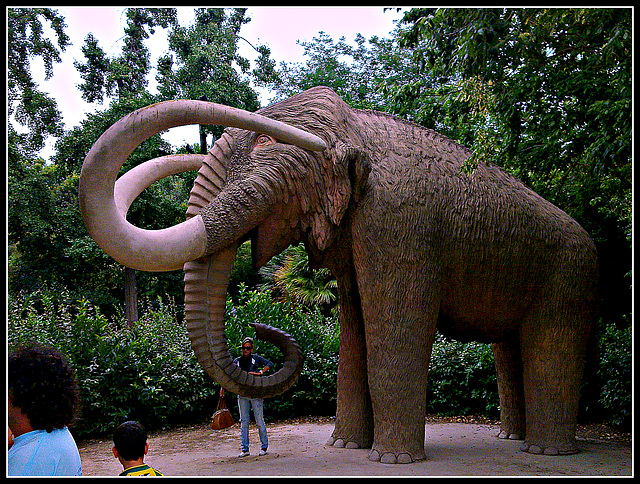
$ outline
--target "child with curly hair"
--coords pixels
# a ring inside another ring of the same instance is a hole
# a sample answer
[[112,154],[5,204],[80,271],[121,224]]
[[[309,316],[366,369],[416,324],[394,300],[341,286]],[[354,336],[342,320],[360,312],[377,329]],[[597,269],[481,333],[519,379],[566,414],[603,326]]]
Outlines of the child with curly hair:
[[23,348],[9,355],[8,362],[8,423],[13,436],[13,444],[7,453],[8,475],[45,476],[63,476],[82,475],[81,462],[77,446],[68,428],[75,417],[79,406],[79,392],[75,373],[66,360],[55,348],[35,345]]

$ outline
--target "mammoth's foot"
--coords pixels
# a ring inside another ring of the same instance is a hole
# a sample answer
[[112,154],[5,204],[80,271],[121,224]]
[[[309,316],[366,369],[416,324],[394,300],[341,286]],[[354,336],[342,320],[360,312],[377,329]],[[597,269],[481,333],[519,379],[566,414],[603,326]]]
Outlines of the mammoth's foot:
[[362,449],[371,448],[373,441],[373,434],[372,425],[368,425],[364,422],[348,422],[349,425],[343,423],[344,419],[338,420],[330,438],[327,442],[327,445],[340,448],[355,449]]
[[549,445],[545,446],[541,445],[537,445],[534,443],[524,442],[520,449],[521,451],[533,454],[540,454],[553,456],[562,455],[569,455],[578,453],[579,449],[573,444],[569,444],[562,446],[557,446]]
[[327,442],[327,445],[336,447],[340,448],[355,449],[365,448],[368,446],[364,446],[359,443],[355,441],[336,437],[332,435]]
[[511,432],[507,430],[503,430],[501,429],[500,433],[496,436],[501,439],[516,440],[523,440],[524,436],[524,433],[515,431],[516,432]]
[[427,459],[424,451],[414,453],[403,451],[396,451],[384,450],[374,445],[369,455],[369,460],[386,464],[406,464]]

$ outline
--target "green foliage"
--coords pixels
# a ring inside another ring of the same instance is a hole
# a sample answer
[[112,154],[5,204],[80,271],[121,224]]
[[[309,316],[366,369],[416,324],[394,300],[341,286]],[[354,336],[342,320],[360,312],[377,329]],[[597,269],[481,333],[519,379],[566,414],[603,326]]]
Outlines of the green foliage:
[[399,47],[394,39],[385,39],[374,36],[367,42],[360,33],[355,37],[356,48],[347,43],[343,36],[336,44],[325,32],[319,32],[319,36],[313,38],[313,42],[301,42],[307,59],[305,64],[299,63],[281,64],[279,74],[282,82],[273,86],[277,93],[277,99],[282,99],[315,86],[329,86],[351,107],[363,109],[387,110],[380,88],[384,82],[403,84],[409,81],[416,72],[410,57],[410,50]]
[[[499,149],[488,159],[514,169],[523,178],[530,169],[540,176],[538,189],[543,189],[556,170],[569,171],[575,177],[609,174],[627,179],[629,173],[622,175],[630,160],[631,41],[630,28],[631,10],[627,9],[413,9],[406,14],[404,21],[409,27],[402,36],[404,45],[414,47],[414,56],[430,79],[438,78],[438,83],[457,87],[458,97],[465,102],[456,115],[466,117],[465,111],[483,115],[485,126],[475,125],[487,133],[486,144],[476,143],[474,147],[483,155],[489,147]],[[553,183],[545,192],[556,198],[560,196],[563,187]],[[421,92],[420,97],[428,96],[430,92]],[[431,88],[424,80],[423,87]],[[619,213],[622,218],[629,214]]]
[[227,290],[227,292],[234,302],[238,301],[239,295],[241,290],[252,289],[256,289],[262,280],[262,277],[257,269],[253,268],[251,248],[251,242],[247,241],[240,246],[237,251]]
[[[415,96],[427,102],[432,95],[445,104],[454,96],[460,103],[449,113],[476,126],[476,135],[473,143],[477,156],[509,168],[547,198],[575,213],[579,208],[574,201],[582,202],[579,197],[567,198],[566,194],[579,192],[580,184],[594,175],[607,179],[613,177],[625,182],[623,190],[611,194],[616,201],[627,200],[615,209],[601,205],[603,211],[629,222],[628,197],[624,190],[630,190],[630,160],[631,42],[629,9],[413,9],[405,15],[404,23],[410,26],[402,36],[403,45],[414,47],[414,57],[427,75],[421,82],[422,91]],[[434,120],[419,118],[418,122],[432,124]],[[443,98],[442,85],[450,86]]]
[[159,301],[155,308],[149,308],[134,328],[130,328],[120,319],[120,324],[111,323],[92,305],[85,300],[75,301],[66,293],[56,295],[52,292],[40,291],[27,297],[20,295],[9,298],[8,325],[9,349],[34,341],[55,346],[68,357],[79,378],[82,403],[81,417],[73,429],[78,436],[106,434],[125,419],[141,420],[149,429],[202,420],[213,409],[214,384],[197,362],[190,345],[184,324],[176,322],[175,309]]
[[311,308],[319,307],[326,316],[337,306],[337,281],[327,268],[312,269],[304,245],[300,245],[291,246],[260,269],[260,273],[267,281],[260,286],[261,290],[270,292],[274,299],[286,301]]
[[[33,341],[56,346],[69,358],[79,377],[82,400],[82,415],[74,430],[80,437],[109,433],[117,423],[129,418],[139,419],[152,429],[193,422],[200,422],[211,414],[216,402],[219,387],[205,373],[195,359],[184,323],[178,322],[174,306],[161,301],[149,302],[142,318],[132,329],[125,324],[122,315],[110,322],[95,306],[84,300],[76,300],[65,290],[55,289],[8,297],[8,349]],[[324,317],[320,312],[286,302],[274,302],[267,294],[248,290],[240,284],[237,302],[228,297],[226,311],[226,336],[232,357],[238,357],[242,338],[255,335],[249,322],[257,322],[277,327],[292,335],[301,347],[305,360],[301,376],[290,390],[268,401],[266,416],[269,420],[311,415],[335,415],[337,370],[339,349],[339,327],[336,317]],[[485,344],[457,342],[438,336],[434,344],[429,371],[427,412],[444,415],[482,415],[499,419],[499,402],[491,347]],[[619,331],[613,325],[603,330],[598,376],[602,383],[597,405],[583,413],[582,419],[629,427],[631,417],[632,335],[630,327]],[[272,360],[278,369],[283,362],[281,353],[270,344],[257,341],[256,352]],[[235,408],[235,399],[229,397],[228,403]]]
[[[427,399],[427,412],[442,415],[480,415],[499,420],[499,399],[495,374],[493,353],[490,345],[478,343],[462,343],[438,335],[434,344],[429,370],[429,377]],[[598,362],[587,362],[587,366],[593,363],[595,367],[587,371],[585,378],[594,380],[584,382],[586,387],[591,387],[594,382],[597,388],[584,388],[588,392],[596,391],[595,402],[581,401],[579,420],[586,422],[603,422],[626,429],[631,428],[632,380],[632,328],[617,329],[614,324],[605,325],[599,340],[600,353]]]
[[[8,349],[33,341],[55,346],[68,357],[78,376],[82,401],[82,414],[73,431],[81,437],[109,433],[120,422],[127,419],[139,419],[150,429],[203,420],[212,413],[219,387],[206,375],[195,359],[184,323],[177,322],[175,308],[159,300],[153,304],[148,303],[143,315],[133,328],[129,328],[121,315],[114,322],[108,320],[96,307],[84,300],[74,300],[68,291],[51,291],[44,290],[26,295],[9,296]],[[294,386],[284,394],[269,400],[269,419],[311,415],[335,415],[335,408],[339,329],[336,319],[323,317],[318,311],[311,311],[282,302],[273,303],[268,295],[249,291],[241,285],[238,305],[229,298],[227,304],[227,338],[232,357],[240,356],[238,350],[243,336],[254,335],[247,323],[258,322],[277,327],[293,335],[306,355],[302,375]],[[256,351],[281,366],[283,362],[281,354],[274,346],[258,342]]]
[[[64,31],[64,19],[54,10],[47,8],[9,8],[7,23],[7,102],[8,128],[10,135],[10,143],[23,154],[36,152],[43,148],[47,135],[58,136],[62,133],[62,119],[55,101],[39,89],[31,74],[31,61],[35,58],[40,58],[44,64],[46,80],[53,76],[53,64],[61,61],[60,54],[69,44],[69,38]],[[44,34],[44,25],[50,26],[57,41],[57,47]],[[27,128],[28,132],[18,132],[14,126],[14,121]]]
[[[201,99],[254,112],[259,106],[257,94],[250,84],[250,80],[256,80],[260,84],[265,76],[269,77],[273,75],[269,68],[268,49],[260,48],[260,69],[256,72],[250,72],[250,62],[238,54],[239,33],[243,25],[250,21],[245,14],[247,9],[199,8],[195,10],[195,21],[193,25],[187,26],[174,25],[168,37],[171,52],[160,58],[156,77],[161,99]],[[222,133],[222,127],[204,126],[204,130],[218,136]]]
[[[33,162],[21,157],[17,151],[11,151],[8,161],[8,176],[7,180],[8,198],[8,206],[12,208],[8,213],[8,240],[12,247],[9,260],[9,280],[15,287],[16,283],[24,287],[36,281],[40,275],[37,268],[48,268],[48,262],[52,257],[57,245],[56,234],[52,229],[55,213],[50,202],[52,187],[50,175],[55,168],[47,167],[40,159]],[[20,266],[28,266],[27,271],[21,270]]]
[[632,356],[632,330],[631,325],[623,329],[618,329],[613,325],[608,325],[604,329],[600,339],[600,363],[597,376],[602,384],[599,397],[599,403],[604,414],[598,414],[597,418],[626,429],[631,429],[632,411]]
[[429,371],[429,376],[427,394],[427,413],[452,416],[459,415],[481,415],[496,419],[499,419],[499,401],[495,371],[493,353],[490,345],[478,343],[464,343],[448,339],[438,334],[433,347]]
[[[11,207],[8,222],[8,236],[12,249],[9,264],[9,292],[36,291],[39,287],[56,284],[72,289],[74,296],[83,296],[97,305],[110,317],[123,300],[123,268],[104,253],[87,234],[78,206],[78,182],[82,161],[93,144],[105,130],[123,116],[155,101],[148,94],[115,102],[106,110],[89,114],[81,124],[66,133],[56,144],[57,150],[51,164],[22,158],[17,151],[10,151],[8,171],[9,202]],[[188,197],[195,174],[185,173],[158,182],[142,193],[129,209],[128,220],[140,227],[152,229],[162,228],[184,221]],[[155,299],[159,296],[173,298],[180,304],[183,296],[182,275],[179,271],[166,273],[139,273],[141,296]],[[171,149],[169,144],[157,135],[145,141],[132,153],[123,171],[145,161],[168,153]]]
[[177,23],[176,9],[168,8],[126,8],[127,23],[124,44],[121,55],[113,59],[108,59],[105,53],[98,45],[98,41],[91,33],[87,35],[82,51],[86,59],[85,63],[74,61],[75,66],[84,82],[78,86],[84,99],[90,102],[102,101],[106,97],[113,96],[121,100],[145,93],[148,82],[146,76],[150,69],[150,51],[143,43],[153,33],[156,27],[166,28]]

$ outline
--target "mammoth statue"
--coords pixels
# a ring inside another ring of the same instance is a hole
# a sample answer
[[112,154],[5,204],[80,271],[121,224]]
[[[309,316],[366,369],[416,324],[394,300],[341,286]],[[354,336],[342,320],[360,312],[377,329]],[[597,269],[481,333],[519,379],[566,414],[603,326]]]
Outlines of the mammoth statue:
[[[302,353],[290,336],[272,327],[257,327],[257,336],[274,342],[285,353],[284,367],[269,377],[253,377],[233,364],[226,346],[223,317],[226,286],[238,243],[251,239],[254,262],[259,267],[291,244],[303,242],[314,266],[329,268],[338,280],[341,327],[336,424],[329,444],[351,448],[370,448],[370,460],[399,464],[424,459],[427,372],[436,329],[458,340],[492,343],[500,394],[501,438],[524,439],[522,451],[554,455],[576,453],[575,432],[580,385],[596,314],[597,254],[589,235],[571,218],[498,167],[482,163],[470,174],[460,169],[472,152],[438,133],[382,113],[351,109],[329,88],[317,87],[252,113],[200,101],[170,101],[148,106],[124,117],[105,132],[85,158],[80,180],[80,208],[89,233],[107,253],[124,265],[146,271],[185,270],[185,315],[195,355],[209,374],[231,392],[266,398],[286,391],[300,374]],[[126,210],[133,199],[153,181],[179,171],[199,169],[191,194],[185,223],[159,230],[142,230],[126,221]],[[228,127],[207,155],[185,155],[159,158],[140,165],[116,180],[119,169],[139,143],[158,132],[183,124],[216,124]]]

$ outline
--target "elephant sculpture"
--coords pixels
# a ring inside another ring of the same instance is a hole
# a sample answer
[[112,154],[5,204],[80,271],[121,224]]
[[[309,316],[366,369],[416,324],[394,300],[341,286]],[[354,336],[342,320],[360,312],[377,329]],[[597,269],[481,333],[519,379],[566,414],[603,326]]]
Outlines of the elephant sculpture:
[[[89,233],[106,252],[121,263],[139,270],[164,271],[185,268],[185,312],[193,348],[205,371],[231,392],[266,398],[287,390],[297,378],[303,361],[300,350],[290,336],[271,327],[257,327],[258,337],[274,341],[286,355],[283,368],[269,377],[252,377],[232,363],[224,337],[224,302],[230,269],[238,243],[251,239],[254,263],[259,267],[291,244],[303,242],[314,267],[328,267],[337,279],[340,308],[340,350],[337,380],[337,414],[329,445],[370,449],[369,459],[386,463],[402,463],[425,459],[425,422],[428,366],[436,330],[459,340],[492,343],[500,397],[501,438],[525,440],[521,450],[552,455],[576,453],[575,434],[580,385],[596,317],[597,253],[588,235],[574,220],[495,165],[482,163],[470,174],[461,169],[471,151],[436,132],[382,113],[352,109],[327,87],[316,87],[252,113],[200,101],[170,101],[149,106],[124,117],[104,133],[85,158],[80,180],[80,207]],[[158,231],[141,230],[126,222],[126,210],[133,199],[151,182],[175,172],[199,169],[190,197],[186,222]],[[116,180],[118,170],[139,143],[153,134],[182,124],[215,124],[228,126],[207,155],[184,155],[151,160]]]

